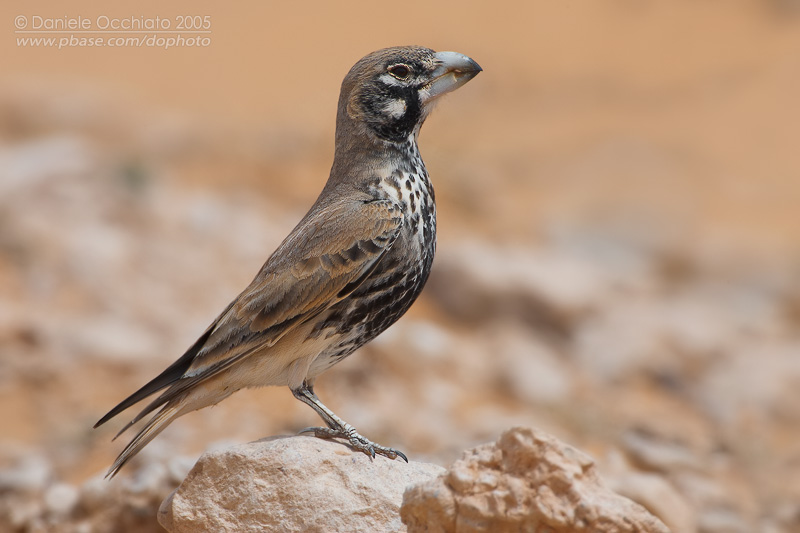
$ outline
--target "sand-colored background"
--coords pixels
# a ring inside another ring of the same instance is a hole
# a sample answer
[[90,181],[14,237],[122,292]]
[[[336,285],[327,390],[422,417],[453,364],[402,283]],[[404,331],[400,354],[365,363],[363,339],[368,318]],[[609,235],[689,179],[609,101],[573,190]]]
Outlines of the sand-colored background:
[[[315,198],[329,170],[338,86],[349,67],[366,52],[386,46],[412,43],[469,54],[486,72],[441,103],[422,131],[420,147],[437,191],[440,226],[439,255],[427,293],[394,329],[319,380],[321,398],[366,434],[418,458],[447,464],[465,447],[492,439],[512,424],[538,425],[592,453],[614,479],[645,471],[670,493],[686,531],[800,531],[800,186],[800,4],[791,0],[602,2],[282,3],[144,2],[128,5],[81,2],[53,7],[6,1],[0,10],[0,469],[35,477],[24,464],[40,465],[40,489],[56,481],[77,485],[105,469],[123,444],[109,441],[123,421],[92,431],[91,426],[104,412],[176,358],[245,284]],[[214,443],[251,440],[316,424],[315,414],[282,388],[241,392],[219,406],[181,419],[154,442],[140,464],[180,455],[195,456]],[[13,21],[18,17],[145,17],[210,16],[210,46],[187,48],[18,47]],[[0,476],[2,495],[22,494],[18,486]]]

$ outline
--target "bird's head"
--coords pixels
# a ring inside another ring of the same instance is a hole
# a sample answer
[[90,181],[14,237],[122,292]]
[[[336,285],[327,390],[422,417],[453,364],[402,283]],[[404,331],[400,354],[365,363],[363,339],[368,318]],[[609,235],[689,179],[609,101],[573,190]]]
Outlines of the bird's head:
[[460,87],[477,75],[483,69],[468,56],[454,52],[437,52],[420,46],[405,46],[384,49],[369,54],[355,64],[343,81],[339,103],[337,123],[337,137],[358,133],[390,143],[405,143],[424,121],[437,98]]

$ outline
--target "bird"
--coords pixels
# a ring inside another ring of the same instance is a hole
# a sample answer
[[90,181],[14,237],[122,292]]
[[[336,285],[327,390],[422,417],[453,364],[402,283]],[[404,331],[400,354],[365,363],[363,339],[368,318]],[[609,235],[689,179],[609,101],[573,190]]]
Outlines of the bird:
[[157,396],[118,432],[114,440],[147,416],[152,415],[114,461],[105,477],[112,477],[177,417],[216,404],[241,389],[265,386],[288,386],[295,398],[314,409],[326,425],[300,430],[325,439],[339,439],[356,451],[409,461],[403,452],[368,440],[321,402],[313,390],[316,378],[392,325],[411,307],[428,279],[436,246],[436,212],[434,190],[417,145],[419,130],[440,97],[464,85],[483,70],[467,55],[449,51],[437,52],[423,46],[402,46],[381,49],[365,56],[352,67],[342,82],[336,119],[334,158],[328,180],[312,207],[266,261],[250,284],[227,306],[188,350],[165,370],[114,407],[94,425],[94,429],[157,392]]

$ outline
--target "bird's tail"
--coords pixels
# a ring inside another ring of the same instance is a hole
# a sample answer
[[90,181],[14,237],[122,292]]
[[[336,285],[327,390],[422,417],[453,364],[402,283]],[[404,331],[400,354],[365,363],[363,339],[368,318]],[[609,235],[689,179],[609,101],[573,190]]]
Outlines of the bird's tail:
[[108,478],[113,478],[124,465],[138,453],[154,438],[162,431],[176,418],[180,415],[183,407],[182,402],[171,402],[167,404],[156,413],[126,446],[111,466],[105,477]]

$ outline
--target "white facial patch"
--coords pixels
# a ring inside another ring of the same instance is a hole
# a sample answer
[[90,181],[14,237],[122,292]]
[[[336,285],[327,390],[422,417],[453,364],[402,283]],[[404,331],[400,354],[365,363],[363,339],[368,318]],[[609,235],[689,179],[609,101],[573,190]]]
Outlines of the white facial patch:
[[386,103],[383,108],[383,113],[394,119],[398,119],[404,115],[407,107],[406,102],[402,99],[393,99]]
[[430,86],[428,85],[429,86],[424,86],[419,89],[418,92],[420,101],[423,105],[427,103],[431,97],[430,92]]

